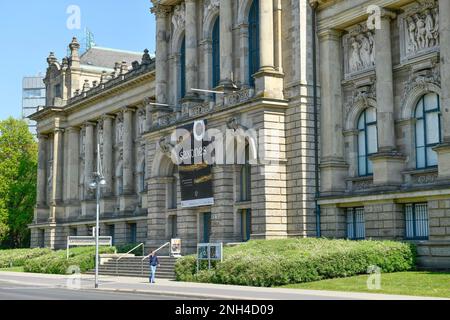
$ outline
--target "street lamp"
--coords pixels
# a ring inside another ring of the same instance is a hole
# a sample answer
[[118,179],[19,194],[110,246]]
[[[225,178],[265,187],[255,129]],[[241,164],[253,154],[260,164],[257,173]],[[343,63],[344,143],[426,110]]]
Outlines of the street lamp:
[[99,226],[100,206],[100,202],[101,188],[107,185],[106,181],[103,176],[102,171],[100,157],[100,144],[97,147],[97,172],[93,172],[93,181],[89,184],[89,188],[96,191],[96,217],[95,240],[95,248],[96,246],[95,255],[95,288],[98,288],[98,280],[99,258]]

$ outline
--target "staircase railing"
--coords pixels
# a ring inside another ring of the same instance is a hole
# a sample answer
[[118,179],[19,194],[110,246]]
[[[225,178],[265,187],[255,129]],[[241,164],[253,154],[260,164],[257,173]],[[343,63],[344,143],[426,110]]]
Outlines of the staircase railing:
[[156,253],[166,247],[170,245],[170,242],[168,242],[164,244],[157,249],[153,251],[148,255],[143,257],[141,261],[141,274],[144,275],[144,261],[150,257],[152,253]]
[[118,265],[120,260],[125,257],[129,255],[129,254],[137,249],[142,246],[143,257],[145,254],[145,247],[144,243],[141,243],[126,253],[120,255],[119,258],[116,259],[116,274],[118,277]]

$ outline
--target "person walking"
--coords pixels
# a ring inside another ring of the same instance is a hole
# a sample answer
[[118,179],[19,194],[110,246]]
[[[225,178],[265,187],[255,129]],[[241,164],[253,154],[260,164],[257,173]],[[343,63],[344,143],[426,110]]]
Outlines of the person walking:
[[156,252],[152,252],[150,256],[149,255],[150,273],[150,277],[149,282],[151,283],[155,283],[155,276],[157,268],[158,267],[160,266],[158,258],[156,254]]

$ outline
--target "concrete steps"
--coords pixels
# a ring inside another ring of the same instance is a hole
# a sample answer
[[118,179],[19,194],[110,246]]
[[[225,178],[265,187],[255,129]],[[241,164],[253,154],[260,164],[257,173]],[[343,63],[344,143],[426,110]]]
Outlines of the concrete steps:
[[[149,259],[142,261],[143,257],[127,256],[119,260],[119,256],[110,256],[101,258],[101,262],[99,268],[99,275],[117,276],[136,277],[148,278],[150,273]],[[157,269],[156,278],[174,280],[175,278],[175,274],[174,269],[177,258],[158,256],[158,259],[161,266]],[[94,274],[96,270],[92,270],[86,273],[89,274]]]

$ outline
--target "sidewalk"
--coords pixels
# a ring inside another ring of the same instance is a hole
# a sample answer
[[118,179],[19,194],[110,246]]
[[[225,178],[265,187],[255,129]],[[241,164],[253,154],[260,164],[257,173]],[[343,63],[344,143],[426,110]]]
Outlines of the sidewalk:
[[[425,300],[434,300],[438,298],[361,293],[306,290],[250,287],[223,285],[191,283],[177,282],[166,280],[160,280],[155,284],[149,284],[147,279],[143,278],[113,277],[109,276],[100,276],[99,281],[99,290],[117,292],[129,292],[189,298],[194,300],[203,299],[244,300]],[[28,274],[24,273],[0,272],[0,281],[15,284],[39,287],[54,288],[66,288],[70,289],[69,285],[77,284],[72,277],[56,275]],[[94,277],[90,275],[81,275],[80,290],[94,290]]]

